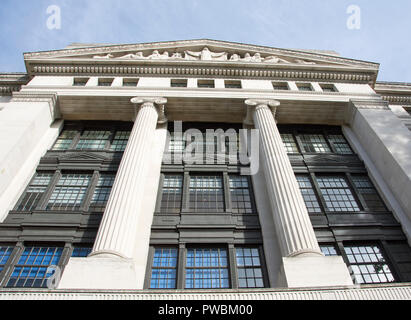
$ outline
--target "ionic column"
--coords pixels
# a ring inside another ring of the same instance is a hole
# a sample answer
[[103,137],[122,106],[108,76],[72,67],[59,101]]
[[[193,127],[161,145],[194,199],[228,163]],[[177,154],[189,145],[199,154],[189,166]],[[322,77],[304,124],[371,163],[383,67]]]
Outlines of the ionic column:
[[260,146],[265,178],[277,234],[279,239],[280,246],[283,257],[292,257],[302,255],[307,255],[322,256],[307,210],[286,151],[284,146],[274,118],[274,114],[280,103],[274,100],[264,100],[250,99],[245,102],[248,107],[248,113],[245,123],[250,124],[252,120],[257,128],[260,132]]
[[143,201],[146,177],[150,162],[150,151],[155,133],[157,123],[165,123],[167,120],[164,115],[164,104],[168,101],[164,98],[134,98],[130,101],[135,104],[136,112],[136,119],[115,180],[104,214],[91,256],[133,258],[133,254],[137,233],[137,222],[141,215],[148,214],[140,209]]

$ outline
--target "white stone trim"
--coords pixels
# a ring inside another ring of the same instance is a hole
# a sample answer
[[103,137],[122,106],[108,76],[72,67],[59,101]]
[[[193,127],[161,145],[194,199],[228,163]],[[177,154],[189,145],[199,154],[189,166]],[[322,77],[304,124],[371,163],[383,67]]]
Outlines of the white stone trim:
[[346,287],[333,287],[302,289],[290,289],[228,290],[205,290],[201,291],[181,290],[158,291],[126,290],[53,290],[53,291],[34,289],[2,289],[0,292],[0,300],[141,300],[152,301],[171,300],[175,301],[182,300],[188,301],[205,300],[216,300],[220,301],[235,300],[241,301],[244,300],[411,300],[411,283],[403,284],[367,285],[359,287],[354,286]]

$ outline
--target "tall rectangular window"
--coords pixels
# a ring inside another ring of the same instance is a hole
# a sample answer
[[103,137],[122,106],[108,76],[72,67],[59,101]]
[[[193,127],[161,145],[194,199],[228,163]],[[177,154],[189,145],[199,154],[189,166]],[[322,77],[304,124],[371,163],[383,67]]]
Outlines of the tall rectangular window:
[[58,247],[46,247],[35,246],[31,247],[26,247],[19,260],[15,266],[11,276],[6,286],[8,287],[27,288],[47,288],[47,279],[54,273],[51,271],[47,272],[48,267],[52,265],[58,265],[61,256],[64,248]]
[[228,265],[227,250],[222,248],[187,248],[186,267],[186,289],[205,289],[228,288],[230,286]]
[[343,135],[339,135],[335,134],[333,135],[328,135],[328,138],[329,140],[333,145],[335,149],[338,154],[346,155],[350,155],[353,154],[353,153],[348,143],[344,137]]
[[165,174],[163,183],[162,192],[161,206],[160,210],[164,213],[179,213],[181,210],[182,193],[183,185],[183,175]]
[[196,212],[224,212],[225,207],[224,204],[224,194],[222,178],[221,176],[213,175],[203,176],[199,175],[195,175],[190,177],[190,194],[189,201],[190,203],[189,208]]
[[299,153],[297,145],[294,138],[292,134],[281,134],[281,137],[284,145],[286,149],[287,153]]
[[302,144],[303,150],[304,152],[309,153],[330,153],[331,151],[323,135],[319,134],[301,134],[300,136]]
[[178,250],[174,248],[156,248],[154,254],[151,277],[150,286],[151,289],[176,289],[177,267],[177,262]]
[[353,245],[345,246],[344,244],[344,249],[355,277],[356,282],[360,284],[385,283],[396,281],[384,256],[380,247],[376,245]]
[[247,176],[232,175],[231,174],[229,178],[230,182],[230,188],[232,207],[232,213],[244,213],[249,214],[254,213],[254,205],[252,196],[252,192],[250,187],[248,178]]
[[106,174],[102,173],[104,174],[100,174],[99,180],[95,188],[93,196],[91,201],[90,208],[91,210],[95,210],[102,211],[105,209],[107,202],[109,198],[116,175],[114,174]]
[[85,131],[84,131],[76,147],[77,150],[104,150],[109,137],[111,133],[110,131],[91,130],[87,130]]
[[368,177],[364,175],[352,175],[352,179],[354,184],[358,191],[362,196],[367,206],[370,211],[381,212],[385,212],[387,210],[377,191],[372,183]]
[[346,181],[344,177],[340,176],[318,176],[317,180],[326,204],[327,210],[334,212],[356,212],[360,211],[359,205],[355,199],[353,194]]
[[320,206],[309,176],[305,175],[296,175],[296,178],[306,206],[309,213],[321,213],[322,211]]
[[52,149],[53,150],[59,151],[60,150],[68,150],[70,147],[73,141],[73,140],[77,134],[77,131],[73,130],[64,130],[60,135],[56,142],[55,143]]
[[37,173],[33,179],[24,194],[15,208],[16,211],[30,211],[35,209],[39,202],[41,198],[47,189],[51,181],[53,174],[49,173]]
[[91,174],[63,174],[59,180],[48,202],[47,209],[52,210],[78,210],[83,202],[85,195],[91,179]]
[[13,247],[7,246],[0,246],[0,272],[2,272],[13,251]]
[[259,252],[259,248],[245,248],[237,247],[236,250],[236,258],[237,262],[238,274],[239,288],[263,288],[264,284],[261,261]]
[[129,131],[117,131],[114,138],[110,148],[111,150],[116,151],[122,152],[125,151],[131,132]]

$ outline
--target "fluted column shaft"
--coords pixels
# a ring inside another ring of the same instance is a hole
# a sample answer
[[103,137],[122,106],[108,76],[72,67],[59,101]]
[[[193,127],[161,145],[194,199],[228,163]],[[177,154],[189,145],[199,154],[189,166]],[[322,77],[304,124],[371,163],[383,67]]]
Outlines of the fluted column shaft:
[[260,130],[260,145],[265,177],[277,233],[279,238],[280,246],[283,256],[288,257],[306,254],[322,255],[309,216],[290,162],[275,120],[271,107],[276,108],[280,103],[273,100],[247,100],[246,103],[249,107],[249,119],[252,117],[256,128]]
[[[137,222],[141,214],[146,214],[140,210],[143,199],[147,171],[150,163],[150,150],[159,118],[159,108],[164,111],[163,104],[166,103],[166,99],[155,98],[143,99],[132,99],[133,103],[142,105],[138,108],[136,119],[129,140],[119,167],[100,227],[91,256],[118,256],[124,258],[132,258],[134,249],[137,229]],[[160,119],[162,119],[161,112]]]

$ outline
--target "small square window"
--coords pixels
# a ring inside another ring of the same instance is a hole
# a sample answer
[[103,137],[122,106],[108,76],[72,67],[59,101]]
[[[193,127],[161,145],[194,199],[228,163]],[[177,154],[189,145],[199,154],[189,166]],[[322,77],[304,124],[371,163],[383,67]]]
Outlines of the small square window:
[[313,89],[310,83],[299,83],[301,84],[297,84],[297,86],[300,92],[301,91],[313,91]]
[[289,90],[289,87],[287,82],[273,82],[272,85],[273,85],[273,89],[276,90]]
[[123,86],[126,87],[137,87],[139,80],[138,78],[130,78],[128,79],[123,79]]
[[215,84],[214,80],[198,80],[198,88],[215,88]]
[[98,80],[98,86],[102,86],[109,87],[112,85],[114,79],[110,78],[102,78]]
[[171,82],[171,87],[187,87],[187,81],[188,83],[187,79],[172,79]]
[[73,82],[73,86],[86,86],[87,82],[88,82],[89,78],[74,78]]
[[225,83],[225,88],[232,89],[240,89],[242,88],[241,81],[230,81],[226,80]]
[[321,88],[322,88],[323,92],[329,93],[330,92],[337,92],[337,91],[334,85],[332,84],[320,84]]

